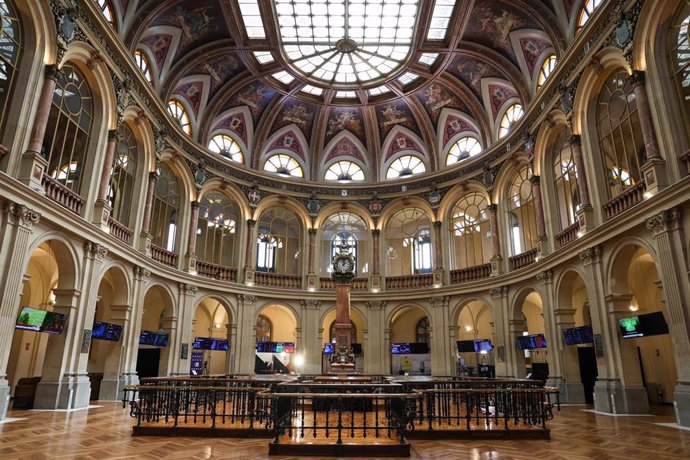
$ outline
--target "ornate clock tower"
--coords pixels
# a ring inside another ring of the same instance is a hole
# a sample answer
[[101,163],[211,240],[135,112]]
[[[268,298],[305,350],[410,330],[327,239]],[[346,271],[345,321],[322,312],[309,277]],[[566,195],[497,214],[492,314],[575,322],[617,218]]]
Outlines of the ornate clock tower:
[[349,252],[350,247],[343,238],[340,248],[340,252],[333,257],[332,263],[333,269],[332,276],[336,281],[336,290],[337,304],[335,328],[336,338],[336,347],[332,358],[331,371],[337,373],[353,373],[355,368],[351,340],[350,299],[351,282],[355,277],[355,263],[354,256]]

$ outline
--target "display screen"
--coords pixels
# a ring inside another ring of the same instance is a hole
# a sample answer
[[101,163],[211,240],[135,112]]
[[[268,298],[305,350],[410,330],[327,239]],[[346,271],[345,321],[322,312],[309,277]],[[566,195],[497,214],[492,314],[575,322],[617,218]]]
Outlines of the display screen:
[[22,309],[17,320],[15,328],[19,329],[56,334],[60,334],[64,331],[68,316],[66,315],[33,308],[25,306]]
[[593,332],[591,326],[581,326],[579,327],[569,328],[563,329],[563,333],[564,339],[566,345],[572,345],[589,343],[593,343]]
[[411,348],[409,343],[393,343],[391,347],[391,353],[394,354],[410,354],[411,352]]
[[544,334],[533,334],[535,335],[523,336],[517,337],[516,341],[517,343],[517,347],[522,350],[542,348],[547,348],[547,343]]
[[391,354],[424,354],[429,353],[429,348],[427,343],[419,342],[421,343],[393,343],[391,347]]
[[149,345],[153,346],[155,343],[156,336],[156,332],[144,330],[142,330],[140,334],[139,344],[144,345]]
[[122,326],[114,324],[97,321],[95,321],[93,325],[92,332],[92,339],[104,340],[118,342],[120,339],[123,330]]
[[229,341],[225,339],[218,339],[202,337],[196,337],[193,343],[193,349],[200,350],[227,351],[229,348]]
[[167,333],[163,333],[159,332],[155,334],[154,343],[153,345],[159,347],[166,347],[168,346],[169,336]]
[[631,338],[667,334],[669,331],[668,326],[662,313],[660,312],[657,312],[648,314],[619,319],[619,326],[623,338]]
[[323,354],[333,354],[334,352],[334,345],[331,343],[325,343],[324,346],[323,350]]
[[479,353],[483,352],[487,353],[492,351],[493,350],[493,346],[490,339],[482,339],[478,340],[474,340],[474,351],[479,352]]
[[475,341],[473,340],[461,340],[463,341],[458,341],[456,342],[457,350],[459,353],[470,352],[475,352]]
[[351,345],[352,349],[352,353],[356,355],[360,355],[363,354],[362,345],[363,344],[357,343],[352,343]]
[[256,351],[260,353],[264,352],[267,353],[294,353],[294,342],[257,342],[256,347]]

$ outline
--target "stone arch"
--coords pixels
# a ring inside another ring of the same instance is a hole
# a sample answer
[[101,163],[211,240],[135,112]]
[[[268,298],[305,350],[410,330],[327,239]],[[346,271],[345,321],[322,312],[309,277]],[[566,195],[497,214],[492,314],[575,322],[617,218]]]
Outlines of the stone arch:
[[549,147],[562,127],[568,129],[569,127],[565,113],[559,109],[553,109],[547,116],[547,121],[541,125],[537,133],[534,149],[533,172],[536,175],[541,175],[550,169],[549,157],[550,155]]
[[198,199],[200,199],[209,192],[215,191],[223,194],[235,204],[240,212],[240,218],[246,220],[252,216],[252,210],[251,210],[246,196],[235,184],[223,179],[216,177],[205,181],[198,194]]
[[195,303],[195,311],[204,301],[209,300],[216,300],[224,310],[227,315],[228,319],[230,323],[234,323],[237,317],[236,308],[229,299],[220,296],[215,294],[207,294],[200,297]]
[[[253,119],[250,111],[247,106],[234,107],[216,115],[210,123],[211,129],[201,133],[200,141],[206,146],[212,137],[217,134],[227,134],[240,145],[243,154],[245,167],[252,165],[251,154],[253,149],[254,133]],[[241,138],[240,134],[224,126],[219,126],[225,120],[237,114],[242,115],[245,126],[246,136],[246,141]]]
[[491,203],[491,199],[485,186],[477,180],[472,179],[454,186],[446,192],[436,212],[439,221],[443,222],[447,222],[450,217],[450,214],[459,200],[469,193],[478,193],[485,197],[488,203]]
[[270,195],[259,202],[258,206],[254,209],[252,218],[258,221],[263,213],[273,207],[279,206],[287,209],[294,213],[297,217],[303,230],[306,229],[311,221],[311,219],[306,208],[298,201],[295,198],[275,195]]
[[[481,143],[483,152],[488,147],[487,143],[487,139],[483,136],[482,131],[472,117],[461,111],[445,107],[441,111],[439,118],[437,133],[437,150],[440,152],[438,165],[445,165],[445,161],[448,151],[453,144],[462,137],[466,136],[475,137]],[[466,128],[456,132],[446,139],[445,127],[449,117],[454,117],[460,119],[468,125]]]
[[[76,248],[74,241],[62,233],[55,231],[48,231],[41,234],[37,234],[36,237],[30,245],[25,255],[23,265],[23,273],[26,273],[29,261],[32,255],[41,243],[48,243],[55,254],[56,260],[60,261],[59,269],[60,273],[58,285],[58,289],[75,289],[80,287],[82,283],[81,276],[82,264],[80,255],[81,251]],[[57,242],[57,245],[53,245],[52,242]]]
[[606,286],[607,290],[606,294],[627,294],[630,290],[628,284],[628,270],[633,256],[640,248],[646,251],[650,256],[655,266],[658,275],[659,272],[658,259],[654,247],[644,238],[637,236],[631,236],[620,239],[607,252],[609,254],[604,264],[606,276]]
[[144,295],[144,300],[152,290],[158,290],[161,294],[162,299],[167,301],[168,305],[162,309],[160,314],[161,316],[165,314],[171,317],[179,317],[178,312],[178,306],[175,301],[176,296],[168,285],[164,283],[158,281],[154,281],[146,285],[146,291]]
[[374,221],[369,212],[362,204],[353,202],[331,202],[320,210],[313,224],[313,228],[321,228],[326,220],[331,216],[340,212],[350,212],[363,220],[370,231],[376,228]]
[[131,305],[131,300],[132,282],[129,275],[129,271],[126,265],[122,262],[118,260],[110,260],[101,268],[101,278],[100,282],[103,282],[106,276],[110,272],[114,273],[111,276],[117,284],[117,288],[121,286],[122,290],[114,289],[115,297],[118,300],[112,300],[120,305]]
[[485,297],[481,295],[470,295],[472,296],[465,297],[456,302],[454,307],[452,307],[450,314],[450,322],[451,326],[457,324],[459,320],[460,314],[465,307],[469,304],[473,302],[482,302],[487,306],[491,308],[493,316],[493,304],[490,299]]

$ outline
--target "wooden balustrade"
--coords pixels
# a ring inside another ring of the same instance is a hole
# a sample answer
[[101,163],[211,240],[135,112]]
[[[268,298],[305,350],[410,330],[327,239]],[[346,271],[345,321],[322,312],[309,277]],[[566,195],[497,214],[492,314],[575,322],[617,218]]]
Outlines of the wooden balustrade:
[[298,275],[287,275],[262,272],[255,272],[255,285],[261,286],[290,289],[302,289],[302,277]]
[[[351,284],[352,290],[368,290],[368,278],[354,278]],[[328,277],[320,277],[320,290],[334,290],[336,285],[336,281],[332,278]]]
[[221,265],[199,260],[196,260],[196,268],[197,274],[218,280],[236,282],[237,280],[237,269],[228,267]]
[[605,219],[608,220],[636,205],[643,201],[646,188],[645,180],[641,180],[602,206],[605,213]]
[[465,282],[487,278],[491,275],[491,263],[479,265],[450,271],[451,284],[457,284]]
[[170,251],[158,246],[151,244],[151,255],[152,259],[157,261],[163,264],[173,267],[177,267],[178,254],[174,252]]
[[517,269],[522,268],[531,264],[535,262],[539,249],[535,248],[517,255],[513,256],[509,258],[510,268],[513,269]]
[[119,222],[111,216],[109,216],[108,221],[109,233],[113,236],[126,243],[126,244],[130,244],[133,233],[129,228]]
[[64,207],[78,215],[81,215],[81,211],[86,200],[78,194],[59,182],[49,175],[44,173],[41,181],[47,197]]
[[567,227],[563,230],[555,235],[555,238],[559,246],[562,247],[578,238],[577,234],[580,230],[580,224],[578,219],[574,223]]
[[386,277],[386,290],[401,289],[413,289],[433,286],[433,274],[418,274],[416,275],[410,275],[400,276]]

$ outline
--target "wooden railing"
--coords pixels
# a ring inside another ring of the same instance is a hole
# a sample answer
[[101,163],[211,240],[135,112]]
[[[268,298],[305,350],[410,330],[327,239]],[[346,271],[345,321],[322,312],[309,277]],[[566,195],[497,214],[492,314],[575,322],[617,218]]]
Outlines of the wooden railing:
[[491,275],[491,263],[479,265],[450,271],[451,284],[457,284],[465,282],[487,278]]
[[78,215],[81,215],[81,211],[85,202],[85,199],[49,175],[44,173],[42,177],[42,184],[45,190],[46,196],[64,207]]
[[400,276],[386,277],[386,290],[401,289],[411,289],[429,287],[433,285],[433,274],[420,274],[418,275],[412,275]]
[[219,280],[235,282],[237,281],[237,269],[224,266],[203,261],[197,260],[196,263],[196,272],[200,275]]
[[[368,290],[368,278],[353,278],[351,285],[353,290]],[[320,290],[334,290],[336,285],[336,281],[332,278],[328,277],[320,277]]]
[[567,227],[563,230],[555,235],[555,238],[558,243],[559,247],[562,247],[573,241],[578,238],[577,234],[580,230],[580,224],[578,219],[574,223]]
[[605,204],[603,206],[606,220],[610,219],[638,204],[644,200],[644,194],[646,190],[646,185],[644,180],[641,180]]
[[509,258],[510,268],[513,269],[517,269],[522,268],[531,264],[536,261],[536,257],[539,249],[535,248]]
[[288,275],[260,272],[255,272],[255,284],[261,286],[292,289],[301,289],[302,285],[302,277],[298,275]]
[[108,218],[108,225],[110,234],[127,244],[130,244],[133,233],[129,228],[119,222],[110,215]]
[[177,267],[178,254],[174,252],[169,251],[161,247],[151,244],[151,255],[152,259],[157,261],[163,264],[173,267]]

